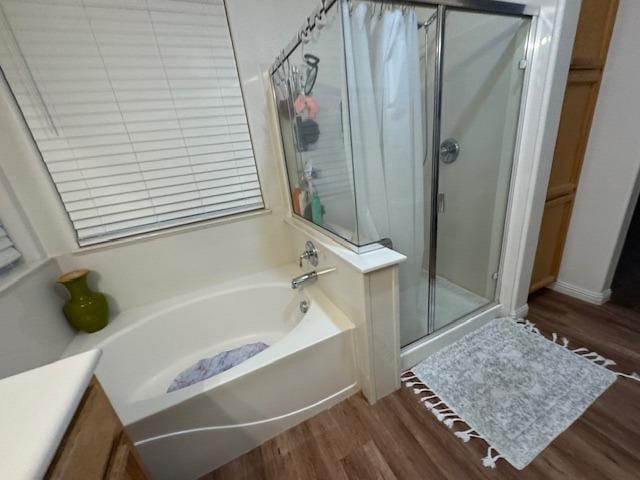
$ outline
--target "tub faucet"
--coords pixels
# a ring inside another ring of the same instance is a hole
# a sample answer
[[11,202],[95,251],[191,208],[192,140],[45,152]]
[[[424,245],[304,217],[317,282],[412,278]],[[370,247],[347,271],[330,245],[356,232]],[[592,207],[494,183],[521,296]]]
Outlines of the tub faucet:
[[291,284],[292,289],[297,289],[308,283],[313,283],[317,280],[318,276],[333,272],[337,269],[335,267],[331,267],[320,271],[313,271],[305,273],[292,279]]

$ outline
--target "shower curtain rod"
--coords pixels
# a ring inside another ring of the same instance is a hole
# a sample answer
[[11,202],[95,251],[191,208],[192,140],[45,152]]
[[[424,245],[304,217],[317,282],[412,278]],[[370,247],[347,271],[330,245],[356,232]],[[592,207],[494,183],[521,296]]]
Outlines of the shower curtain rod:
[[310,34],[317,25],[319,21],[321,21],[337,0],[321,0],[321,6],[312,12],[311,16],[306,17],[306,23],[299,30],[296,35],[281,52],[276,59],[270,70],[270,74],[273,75],[277,69],[281,66],[300,43],[308,43]]
[[[476,11],[508,15],[519,15],[534,16],[538,14],[539,8],[526,4],[492,0],[367,0],[373,3],[396,5],[422,5],[436,7],[441,6]],[[332,7],[339,0],[321,0],[321,5],[306,18],[306,22],[299,30],[295,36],[276,58],[270,70],[271,76],[284,63],[294,50],[302,43],[308,43],[311,33]],[[418,28],[427,27],[436,19],[432,17],[422,24],[418,24]]]

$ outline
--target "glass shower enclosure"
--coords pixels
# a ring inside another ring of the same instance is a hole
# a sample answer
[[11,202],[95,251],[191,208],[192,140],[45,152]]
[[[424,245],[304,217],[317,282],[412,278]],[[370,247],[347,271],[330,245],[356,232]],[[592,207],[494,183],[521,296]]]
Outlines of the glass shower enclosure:
[[502,246],[510,194],[511,175],[519,136],[519,120],[530,44],[531,18],[523,4],[466,0],[434,2],[375,2],[360,0],[325,1],[274,63],[271,73],[293,214],[360,253],[386,245],[408,257],[399,270],[401,345],[406,346],[494,304],[500,272]]

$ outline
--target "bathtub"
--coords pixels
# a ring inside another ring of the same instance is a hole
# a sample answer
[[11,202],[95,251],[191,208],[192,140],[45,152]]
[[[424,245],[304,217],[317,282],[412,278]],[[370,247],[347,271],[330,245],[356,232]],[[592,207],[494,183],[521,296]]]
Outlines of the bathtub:
[[[102,331],[92,334],[78,334],[64,354],[71,355],[97,347],[103,352],[96,374],[139,450],[154,479],[188,479],[197,478],[262,443],[270,438],[356,392],[352,322],[324,296],[317,286],[311,285],[299,290],[291,290],[290,279],[301,272],[297,267],[290,266],[237,279],[224,284],[121,313]],[[199,360],[242,345],[259,341],[267,343],[270,347],[241,364],[202,382],[167,394],[167,389],[176,375]],[[303,314],[299,305],[305,299],[310,308]]]

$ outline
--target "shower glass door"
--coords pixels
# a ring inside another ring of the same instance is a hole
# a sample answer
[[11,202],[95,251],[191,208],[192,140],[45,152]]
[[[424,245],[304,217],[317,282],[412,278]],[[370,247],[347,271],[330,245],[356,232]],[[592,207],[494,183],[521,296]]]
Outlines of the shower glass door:
[[526,47],[531,18],[447,8],[440,14],[444,17],[442,43],[439,135],[433,138],[440,144],[439,157],[434,153],[432,161],[438,163],[433,167],[434,183],[432,229],[432,256],[430,266],[430,331],[435,331],[494,302],[500,269],[500,260],[518,125],[526,62]]
[[435,331],[488,306],[495,301],[526,64],[526,49],[531,19],[522,13],[525,7],[514,3],[452,0],[447,3],[470,5],[466,9],[421,1],[400,3],[362,0],[340,0],[324,15],[323,28],[304,38],[271,70],[294,214],[359,247],[380,242],[407,256],[398,271],[400,340],[403,347],[416,343]]
[[[399,267],[400,319],[400,338],[403,347],[430,334],[428,290],[429,279],[430,207],[432,192],[432,183],[430,153],[431,134],[433,121],[434,75],[434,57],[436,49],[436,25],[437,15],[435,6],[416,6],[415,11],[417,23],[415,31],[417,42],[414,60],[418,68],[418,92],[403,91],[403,95],[409,96],[423,118],[420,126],[414,125],[414,130],[422,129],[420,155],[415,161],[415,168],[411,175],[403,175],[401,182],[402,190],[415,192],[412,208],[413,218],[409,219],[405,218],[391,233],[390,237],[393,242],[393,248],[408,258]],[[403,245],[399,241],[409,231],[414,239],[409,245],[414,248],[407,248],[407,242]],[[395,208],[397,217],[397,212],[407,208]],[[397,158],[392,159],[397,162]]]

